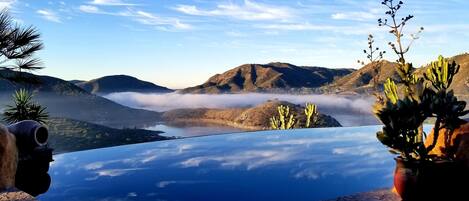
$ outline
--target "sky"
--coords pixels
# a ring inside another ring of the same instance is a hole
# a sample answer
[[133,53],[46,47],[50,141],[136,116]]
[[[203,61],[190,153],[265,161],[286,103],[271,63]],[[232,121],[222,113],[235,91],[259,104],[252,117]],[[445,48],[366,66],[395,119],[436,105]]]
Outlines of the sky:
[[[246,63],[288,62],[296,65],[315,66],[334,68],[360,68],[357,59],[366,59],[362,51],[367,45],[367,34],[373,34],[377,45],[388,52],[384,59],[395,60],[396,56],[389,50],[387,43],[393,39],[386,28],[377,26],[377,19],[385,16],[385,10],[378,0],[219,0],[68,0],[58,1],[36,0],[0,0],[0,8],[8,8],[16,22],[24,26],[32,25],[38,29],[46,48],[37,54],[46,68],[36,73],[54,76],[67,80],[77,79],[88,80],[108,75],[125,74],[175,89],[201,84],[213,75]],[[422,25],[425,29],[420,38],[413,43],[407,57],[416,66],[424,65],[439,55],[452,56],[469,51],[469,0],[428,1],[424,0],[407,0],[400,12],[402,16],[410,14],[416,16],[406,25],[405,33],[410,34],[416,32]]]

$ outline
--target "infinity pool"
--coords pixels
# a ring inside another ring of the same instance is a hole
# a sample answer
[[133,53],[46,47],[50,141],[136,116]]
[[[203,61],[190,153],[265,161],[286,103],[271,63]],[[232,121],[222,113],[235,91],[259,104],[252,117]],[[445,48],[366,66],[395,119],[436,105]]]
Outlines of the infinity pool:
[[171,201],[250,200],[306,200],[311,201],[328,199],[344,195],[392,186],[392,178],[394,166],[393,156],[375,139],[375,133],[381,126],[368,126],[364,127],[303,129],[287,131],[268,131],[230,134],[182,139],[108,148],[56,155],[49,173],[52,178],[52,184],[48,191],[38,197],[39,200],[54,201],[77,200],[77,201],[98,200],[164,200]]

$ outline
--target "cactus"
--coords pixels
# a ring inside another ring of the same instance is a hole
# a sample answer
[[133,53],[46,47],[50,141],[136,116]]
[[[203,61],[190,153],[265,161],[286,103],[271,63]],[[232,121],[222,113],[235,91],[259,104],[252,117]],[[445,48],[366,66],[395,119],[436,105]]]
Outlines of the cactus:
[[427,69],[427,71],[424,75],[425,79],[429,81],[437,91],[441,90],[445,90],[449,88],[455,75],[459,72],[460,66],[455,63],[456,62],[449,63],[448,59],[446,59],[442,56],[440,54],[437,61],[431,63],[431,67]]
[[396,104],[399,99],[397,92],[397,87],[394,81],[389,78],[386,81],[385,85],[384,83],[384,92],[387,98],[391,103]]
[[270,118],[270,122],[271,128],[275,130],[279,130],[281,126],[279,125],[281,124],[279,120],[279,119],[274,116]]
[[277,107],[278,114],[279,114],[278,118],[275,116],[271,118],[270,117],[271,128],[274,129],[280,130],[291,129],[295,126],[296,122],[296,120],[293,114],[290,114],[290,110],[289,106],[288,106],[281,105]]
[[317,110],[317,106],[313,104],[309,103],[306,103],[306,108],[305,106],[304,112],[306,116],[306,128],[309,128],[311,123],[311,118],[313,118],[313,125],[316,122],[317,118],[317,114],[318,114]]

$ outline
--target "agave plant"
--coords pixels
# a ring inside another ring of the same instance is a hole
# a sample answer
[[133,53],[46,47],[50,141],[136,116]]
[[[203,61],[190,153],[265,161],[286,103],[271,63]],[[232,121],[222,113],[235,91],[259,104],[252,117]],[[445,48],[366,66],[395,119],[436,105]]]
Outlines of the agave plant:
[[9,123],[15,123],[24,120],[34,120],[41,123],[46,123],[48,118],[48,114],[46,111],[46,107],[41,106],[37,103],[33,102],[33,94],[24,89],[20,89],[14,93],[13,98],[14,105],[8,105],[6,110],[4,112],[3,116],[4,116],[3,120]]

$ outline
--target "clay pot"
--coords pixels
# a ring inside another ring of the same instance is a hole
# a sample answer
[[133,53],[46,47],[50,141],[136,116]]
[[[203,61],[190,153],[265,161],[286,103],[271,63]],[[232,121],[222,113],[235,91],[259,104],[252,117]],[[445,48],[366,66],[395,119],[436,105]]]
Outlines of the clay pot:
[[421,163],[418,161],[407,161],[400,158],[395,158],[396,166],[394,176],[394,186],[396,190],[403,200],[415,200],[418,196],[419,192],[418,185],[418,180],[421,167]]
[[426,161],[408,161],[400,158],[396,158],[396,166],[394,178],[394,185],[396,190],[403,200],[407,201],[420,200],[460,200],[465,197],[463,193],[464,182],[467,181],[467,174],[462,163],[448,160]]

